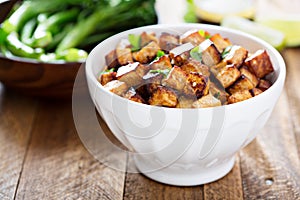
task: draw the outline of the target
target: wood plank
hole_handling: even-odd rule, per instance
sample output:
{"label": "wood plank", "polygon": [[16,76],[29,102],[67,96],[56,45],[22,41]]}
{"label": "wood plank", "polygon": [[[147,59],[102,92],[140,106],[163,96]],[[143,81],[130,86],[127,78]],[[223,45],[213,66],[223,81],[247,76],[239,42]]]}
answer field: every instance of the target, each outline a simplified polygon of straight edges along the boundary
{"label": "wood plank", "polygon": [[288,105],[288,98],[284,89],[284,91],[280,98],[278,103],[264,129],[260,132],[255,140],[240,152],[241,168],[244,193],[244,199],[300,199],[300,163],[292,124],[290,111]]}
{"label": "wood plank", "polygon": [[6,91],[1,83],[0,85],[0,159],[0,199],[13,199],[15,194],[18,183],[19,177],[22,170],[23,161],[25,156],[28,144],[29,139],[31,134],[31,128],[35,117],[37,104],[35,100],[27,97],[21,96],[11,91]]}
{"label": "wood plank", "polygon": [[293,126],[295,133],[298,149],[298,154],[300,157],[300,103],[300,92],[299,88],[300,82],[300,65],[299,61],[300,55],[300,48],[289,48],[291,49],[286,49],[283,53],[287,67],[286,92],[287,91],[288,96],[289,100],[289,104],[291,112],[291,117],[293,124]]}
{"label": "wood plank", "polygon": [[[141,200],[144,199],[153,199],[157,200],[164,199],[195,199],[199,200],[203,199],[203,186],[185,187],[180,187],[163,184],[152,180],[139,173],[127,173],[126,176],[124,196],[124,199],[132,200],[133,199]],[[132,166],[133,159],[132,161],[131,159],[127,162],[131,162],[131,167]],[[135,169],[131,171],[136,171]]]}
{"label": "wood plank", "polygon": [[204,185],[204,199],[210,200],[221,199],[232,199],[236,200],[243,199],[243,192],[241,176],[240,167],[239,157],[237,155],[236,157],[236,161],[234,166],[230,173],[228,174],[224,177],[223,178],[211,183]]}
{"label": "wood plank", "polygon": [[17,199],[111,199],[122,199],[125,173],[111,169],[102,164],[89,154],[82,144],[76,132],[72,116],[71,102],[42,102],[37,115],[37,120],[33,131],[32,140],[30,144],[24,168],[20,182],[20,186],[17,193]]}

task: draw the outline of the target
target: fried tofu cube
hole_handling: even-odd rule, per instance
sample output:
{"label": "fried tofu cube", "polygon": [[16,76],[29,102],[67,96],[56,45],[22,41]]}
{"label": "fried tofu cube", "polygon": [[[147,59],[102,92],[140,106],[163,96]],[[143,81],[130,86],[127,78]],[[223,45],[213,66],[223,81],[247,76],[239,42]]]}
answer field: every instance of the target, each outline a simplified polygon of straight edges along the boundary
{"label": "fried tofu cube", "polygon": [[194,47],[195,46],[190,43],[186,43],[184,44],[179,46],[173,49],[169,52],[169,55],[171,59],[171,63],[175,65],[180,66],[182,65],[189,59],[190,55],[190,50],[194,48]]}
{"label": "fried tofu cube", "polygon": [[159,86],[152,94],[149,100],[149,104],[152,105],[159,106],[172,107],[176,107],[177,103],[177,96],[175,92],[169,88],[163,86]]}
{"label": "fried tofu cube", "polygon": [[172,67],[172,66],[169,56],[165,55],[163,56],[162,56],[157,60],[154,61],[150,63],[150,67],[152,70],[156,70],[161,69],[159,70],[167,69],[171,69]]}
{"label": "fried tofu cube", "polygon": [[168,74],[166,78],[162,80],[162,85],[172,88],[181,92],[186,85],[187,80],[187,76],[185,72],[179,67],[178,66],[174,66]]}
{"label": "fried tofu cube", "polygon": [[192,107],[195,108],[202,108],[213,107],[220,106],[222,105],[220,100],[215,97],[211,94],[210,93],[206,95],[197,100],[198,101],[193,102]]}
{"label": "fried tofu cube", "polygon": [[250,91],[252,95],[252,96],[256,96],[264,92],[258,88],[254,88],[250,90]]}
{"label": "fried tofu cube", "polygon": [[148,67],[137,62],[133,63],[132,63],[119,67],[117,71],[116,78],[120,81],[122,81],[126,83],[129,87],[138,85],[142,83],[142,78],[148,70]]}
{"label": "fried tofu cube", "polygon": [[240,76],[241,73],[240,72],[235,66],[234,64],[225,65],[225,67],[222,63],[222,65],[218,65],[214,67],[213,66],[212,72],[215,76],[216,78],[221,84],[224,88],[226,88],[233,84]]}
{"label": "fried tofu cube", "polygon": [[140,103],[145,103],[144,99],[136,92],[134,88],[130,87],[132,88],[129,88],[129,90],[127,90],[127,92],[122,96],[130,100]]}
{"label": "fried tofu cube", "polygon": [[229,39],[225,38],[224,38],[218,33],[216,34],[214,34],[210,39],[214,44],[220,53],[222,53],[226,47],[231,46],[232,44]]}
{"label": "fried tofu cube", "polygon": [[104,88],[120,96],[124,94],[127,91],[128,87],[126,83],[118,80],[113,80],[104,85]]}
{"label": "fried tofu cube", "polygon": [[187,73],[187,74],[191,72],[196,72],[208,77],[210,76],[210,72],[209,67],[201,63],[201,62],[194,59],[189,59],[186,63],[181,66],[181,69]]}
{"label": "fried tofu cube", "polygon": [[184,94],[188,95],[189,96],[193,96],[197,98],[198,99],[208,94],[209,88],[209,77],[196,72],[190,72],[187,76],[187,83],[183,90]]}
{"label": "fried tofu cube", "polygon": [[174,35],[164,32],[160,35],[159,42],[160,48],[168,53],[169,51],[178,46],[179,46],[180,39],[179,35]]}
{"label": "fried tofu cube", "polygon": [[134,60],[139,62],[143,64],[149,63],[151,61],[155,58],[158,50],[160,50],[160,48],[157,43],[152,41],[153,42],[151,42],[145,46],[140,50],[132,54]]}
{"label": "fried tofu cube", "polygon": [[129,48],[130,44],[128,40],[123,39],[117,46],[116,51],[117,59],[119,64],[121,65],[125,65],[129,63],[133,62],[132,54],[131,52],[131,48]]}
{"label": "fried tofu cube", "polygon": [[158,39],[155,34],[156,33],[151,32],[151,33],[144,32],[140,35],[141,39],[140,43],[141,47],[143,47],[150,43],[150,42],[154,42],[158,44]]}
{"label": "fried tofu cube", "polygon": [[109,69],[115,68],[115,69],[119,66],[120,66],[119,62],[118,61],[116,50],[115,49],[113,50],[105,56],[105,59],[108,70]]}
{"label": "fried tofu cube", "polygon": [[241,75],[239,79],[231,86],[229,87],[228,91],[232,94],[238,91],[245,90],[250,90],[254,88],[255,86],[246,76],[242,75]]}
{"label": "fried tofu cube", "polygon": [[230,104],[240,102],[248,99],[252,97],[252,95],[249,90],[240,90],[242,91],[238,91],[234,93],[230,96],[229,95],[228,102]]}
{"label": "fried tofu cube", "polygon": [[237,45],[233,45],[225,56],[223,60],[227,62],[229,64],[234,64],[237,68],[241,67],[248,55],[248,50],[243,47]]}
{"label": "fried tofu cube", "polygon": [[158,73],[157,72],[153,73],[152,73],[150,69],[143,77],[143,83],[145,83],[146,96],[150,97],[147,94],[151,94],[152,93],[156,90],[159,85],[160,87],[163,77],[164,79],[164,74]]}
{"label": "fried tofu cube", "polygon": [[99,77],[99,82],[102,84],[100,85],[104,85],[113,80],[116,79],[116,72],[103,72],[105,73],[101,73]]}
{"label": "fried tofu cube", "polygon": [[176,108],[192,108],[193,101],[194,103],[197,99],[194,97],[189,97],[182,95],[184,96],[180,96],[178,99],[178,102]]}
{"label": "fried tofu cube", "polygon": [[197,46],[205,40],[206,38],[200,34],[198,30],[193,30],[189,31],[185,33],[181,36],[181,40],[180,40],[182,44],[186,43],[190,43],[194,45],[195,46]]}
{"label": "fried tofu cube", "polygon": [[245,60],[245,64],[249,69],[251,72],[255,74],[258,78],[262,78],[268,74],[274,71],[274,69],[268,54],[266,51],[267,50],[259,50]]}
{"label": "fried tofu cube", "polygon": [[204,41],[198,46],[200,51],[201,51],[202,58],[202,62],[206,65],[210,67],[218,64],[221,60],[222,59],[221,56],[220,52],[219,52],[214,44],[211,40],[208,39]]}
{"label": "fried tofu cube", "polygon": [[225,104],[227,101],[227,97],[228,99],[229,95],[224,88],[222,88],[218,87],[215,83],[211,81],[209,87],[209,93],[213,95],[216,98],[220,100],[222,104]]}
{"label": "fried tofu cube", "polygon": [[252,83],[254,86],[255,87],[258,85],[259,81],[259,79],[254,75],[256,74],[251,73],[249,69],[245,66],[244,66],[240,68],[241,75],[243,75],[249,79]]}
{"label": "fried tofu cube", "polygon": [[270,83],[269,81],[264,79],[260,79],[259,83],[257,87],[261,90],[264,91],[268,89],[270,86],[271,88],[272,83],[271,85],[271,81]]}

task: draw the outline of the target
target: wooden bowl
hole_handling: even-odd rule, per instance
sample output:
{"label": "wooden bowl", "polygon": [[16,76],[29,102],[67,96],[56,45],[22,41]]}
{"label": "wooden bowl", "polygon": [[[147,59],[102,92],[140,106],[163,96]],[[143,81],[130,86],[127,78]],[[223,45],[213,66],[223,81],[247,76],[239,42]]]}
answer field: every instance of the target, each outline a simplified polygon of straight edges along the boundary
{"label": "wooden bowl", "polygon": [[26,94],[31,95],[45,97],[50,97],[59,98],[70,97],[72,94],[73,86],[78,70],[82,63],[44,63],[21,58],[6,58],[0,54],[0,80],[6,87],[11,88]]}
{"label": "wooden bowl", "polygon": [[[49,63],[39,62],[35,60],[23,58],[18,57],[8,58],[4,56],[0,52],[0,80],[6,87],[17,90],[23,93],[30,95],[45,97],[53,97],[55,98],[70,97],[72,93],[73,86],[78,70],[82,63],[73,62],[67,63]],[[0,2],[0,24],[4,20],[12,7],[16,1],[15,0]]]}

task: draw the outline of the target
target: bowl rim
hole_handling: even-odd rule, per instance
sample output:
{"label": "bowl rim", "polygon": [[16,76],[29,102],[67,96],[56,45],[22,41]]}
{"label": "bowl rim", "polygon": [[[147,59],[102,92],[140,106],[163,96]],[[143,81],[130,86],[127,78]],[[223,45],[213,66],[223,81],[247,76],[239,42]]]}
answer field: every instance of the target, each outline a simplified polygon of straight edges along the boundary
{"label": "bowl rim", "polygon": [[47,64],[56,65],[75,64],[82,64],[85,62],[69,62],[57,60],[58,61],[49,61],[47,62],[36,60],[37,59],[27,58],[15,56],[8,57],[4,55],[4,54],[0,52],[0,59],[3,59],[8,61],[24,63],[37,64]]}
{"label": "bowl rim", "polygon": [[[91,80],[96,87],[106,94],[114,97],[121,101],[125,101],[135,105],[144,106],[157,109],[170,110],[174,111],[175,110],[183,111],[184,110],[211,110],[222,107],[231,108],[242,106],[245,104],[248,104],[259,99],[265,98],[269,93],[276,92],[275,89],[279,87],[281,93],[283,88],[286,76],[286,65],[283,58],[279,52],[275,48],[265,41],[257,37],[241,31],[230,28],[220,26],[216,25],[196,23],[182,23],[178,24],[161,24],[149,25],[131,29],[124,31],[109,37],[101,42],[92,49],[88,56],[86,60],[85,67],[86,78]],[[180,27],[194,29],[203,29],[207,28],[216,30],[217,31],[229,33],[242,36],[248,39],[253,40],[262,45],[264,49],[268,51],[268,54],[272,53],[277,61],[278,63],[278,72],[277,77],[273,83],[270,88],[258,95],[240,102],[224,105],[214,107],[200,108],[172,108],[168,107],[156,106],[131,101],[125,98],[115,94],[107,90],[100,84],[92,70],[92,59],[95,55],[96,49],[101,48],[102,44],[108,43],[113,40],[117,37],[134,32],[139,32],[145,29],[175,29]],[[95,91],[94,94],[90,94],[93,99],[94,97]]]}

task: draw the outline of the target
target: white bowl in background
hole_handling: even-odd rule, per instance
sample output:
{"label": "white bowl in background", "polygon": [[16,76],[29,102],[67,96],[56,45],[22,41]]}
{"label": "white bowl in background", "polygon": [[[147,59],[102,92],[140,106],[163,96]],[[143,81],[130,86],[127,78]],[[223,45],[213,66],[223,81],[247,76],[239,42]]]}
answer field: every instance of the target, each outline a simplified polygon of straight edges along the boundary
{"label": "white bowl in background", "polygon": [[[90,95],[98,111],[113,133],[124,145],[136,151],[135,163],[140,172],[157,181],[174,185],[186,186],[203,184],[219,179],[228,173],[233,167],[236,153],[242,148],[251,142],[267,121],[281,93],[284,84],[286,71],[284,61],[278,51],[264,41],[250,35],[234,30],[218,26],[199,24],[181,24],[173,25],[163,24],[142,27],[122,32],[107,39],[96,46],[88,56],[86,64],[86,74]],[[211,108],[189,109],[167,108],[147,105],[134,102],[118,96],[106,90],[97,80],[98,73],[105,68],[105,55],[115,48],[118,42],[122,39],[127,38],[128,34],[139,34],[143,32],[155,32],[158,36],[162,32],[181,34],[192,29],[204,29],[212,34],[217,33],[228,38],[235,44],[241,45],[251,52],[261,49],[266,49],[271,59],[275,71],[270,77],[274,84],[268,90],[255,97],[238,103]]]}

